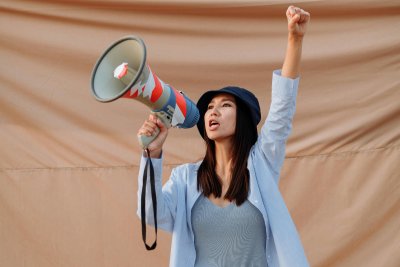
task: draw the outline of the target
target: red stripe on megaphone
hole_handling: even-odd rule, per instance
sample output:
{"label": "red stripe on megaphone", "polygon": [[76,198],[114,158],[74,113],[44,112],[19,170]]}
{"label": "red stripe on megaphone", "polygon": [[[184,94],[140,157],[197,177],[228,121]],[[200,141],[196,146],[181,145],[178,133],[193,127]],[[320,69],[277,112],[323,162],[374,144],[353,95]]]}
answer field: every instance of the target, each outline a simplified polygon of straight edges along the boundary
{"label": "red stripe on megaphone", "polygon": [[150,71],[151,75],[153,75],[155,85],[151,95],[150,101],[154,103],[155,102],[160,98],[163,92],[163,88],[161,83],[158,77],[155,75]]}
{"label": "red stripe on megaphone", "polygon": [[126,92],[122,97],[125,98],[136,98],[138,96],[139,92],[139,90],[136,90],[134,94],[131,95],[131,92],[132,88]]}
{"label": "red stripe on megaphone", "polygon": [[187,113],[186,106],[186,102],[184,97],[181,93],[174,89],[173,90],[176,96],[176,102],[181,111],[184,116],[186,116],[186,111]]}

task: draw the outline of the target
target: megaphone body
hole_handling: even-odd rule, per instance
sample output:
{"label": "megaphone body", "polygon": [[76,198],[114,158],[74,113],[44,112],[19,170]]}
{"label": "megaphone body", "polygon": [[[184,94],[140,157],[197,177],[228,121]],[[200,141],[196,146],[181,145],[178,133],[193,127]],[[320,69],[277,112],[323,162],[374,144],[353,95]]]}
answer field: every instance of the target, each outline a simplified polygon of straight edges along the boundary
{"label": "megaphone body", "polygon": [[[146,61],[146,47],[142,39],[135,36],[127,36],[113,43],[101,56],[97,62],[92,73],[91,85],[92,93],[97,100],[103,102],[109,102],[121,98],[128,98],[137,100],[149,107],[152,113],[159,117],[167,127],[189,128],[194,126],[198,122],[199,116],[199,112],[195,104],[182,92],[177,90],[165,83],[154,74]],[[139,142],[144,149],[155,139],[159,132],[150,137],[144,136],[139,136]]]}

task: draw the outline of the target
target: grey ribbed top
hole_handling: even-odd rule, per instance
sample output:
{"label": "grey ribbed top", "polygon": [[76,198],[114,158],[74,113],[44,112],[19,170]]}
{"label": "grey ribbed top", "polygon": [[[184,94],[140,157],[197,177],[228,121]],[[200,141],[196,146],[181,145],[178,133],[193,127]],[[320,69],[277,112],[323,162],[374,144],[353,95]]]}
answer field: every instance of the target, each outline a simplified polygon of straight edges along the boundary
{"label": "grey ribbed top", "polygon": [[195,267],[234,267],[238,266],[267,267],[265,247],[266,241],[266,234],[264,220],[259,210],[248,201],[246,201],[239,207],[232,203],[225,207],[219,207],[211,202],[209,199],[201,195],[195,204],[192,210],[192,225],[194,233],[196,253],[196,258]]}

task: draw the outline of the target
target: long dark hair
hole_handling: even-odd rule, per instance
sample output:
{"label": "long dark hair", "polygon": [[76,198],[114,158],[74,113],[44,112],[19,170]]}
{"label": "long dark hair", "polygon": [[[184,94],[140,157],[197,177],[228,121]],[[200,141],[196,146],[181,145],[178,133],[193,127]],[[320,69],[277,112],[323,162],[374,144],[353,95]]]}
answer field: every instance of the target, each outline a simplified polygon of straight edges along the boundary
{"label": "long dark hair", "polygon": [[[249,173],[247,169],[247,161],[251,147],[253,146],[256,141],[258,136],[256,126],[249,117],[249,109],[236,97],[235,97],[237,109],[236,116],[236,125],[233,140],[231,180],[229,187],[224,197],[230,201],[235,201],[237,206],[239,206],[247,199],[249,188]],[[212,194],[217,198],[221,197],[222,189],[220,179],[215,171],[216,162],[215,153],[215,145],[214,141],[208,138],[206,132],[204,132],[204,137],[206,145],[206,154],[198,170],[197,179],[197,189],[202,192],[207,197]]]}

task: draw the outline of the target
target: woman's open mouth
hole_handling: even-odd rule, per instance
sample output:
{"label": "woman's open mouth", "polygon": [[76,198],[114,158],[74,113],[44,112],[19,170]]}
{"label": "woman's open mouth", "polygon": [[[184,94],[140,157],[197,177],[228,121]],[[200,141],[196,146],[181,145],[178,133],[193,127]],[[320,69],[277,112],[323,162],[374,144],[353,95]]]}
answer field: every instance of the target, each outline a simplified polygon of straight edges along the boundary
{"label": "woman's open mouth", "polygon": [[210,130],[214,130],[218,128],[219,127],[219,123],[218,122],[214,120],[210,120],[209,123],[209,128]]}

